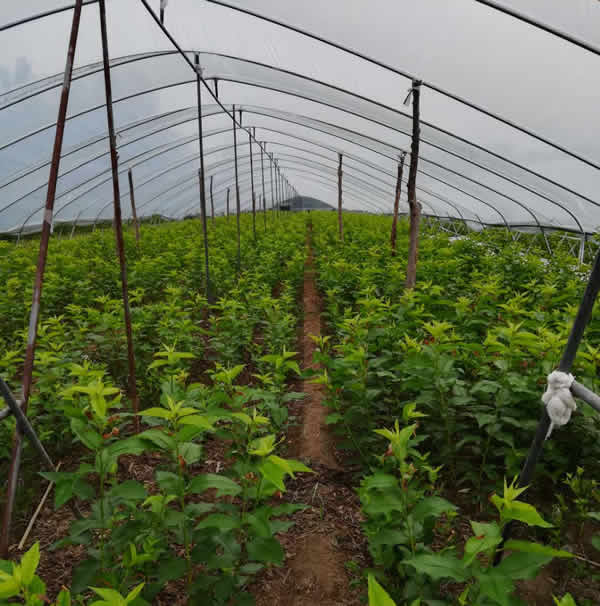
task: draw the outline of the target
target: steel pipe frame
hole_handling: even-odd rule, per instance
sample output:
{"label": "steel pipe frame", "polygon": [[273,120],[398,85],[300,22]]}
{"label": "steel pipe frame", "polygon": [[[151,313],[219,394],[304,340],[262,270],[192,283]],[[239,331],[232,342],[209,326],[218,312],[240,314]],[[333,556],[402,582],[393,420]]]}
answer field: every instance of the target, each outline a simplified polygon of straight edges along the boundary
{"label": "steel pipe frame", "polygon": [[[197,140],[197,135],[190,137],[183,137],[184,142],[176,144],[146,158],[136,163],[131,164],[131,160],[145,155],[150,152],[144,152],[135,156],[122,163],[132,168],[138,166],[163,154],[188,144],[193,143]],[[56,213],[55,217],[59,215],[63,210],[95,189],[109,182],[112,178],[109,177],[75,197],[61,207]],[[167,172],[169,168],[150,179],[138,184],[138,188]],[[229,129],[222,129],[217,131],[213,131],[204,136],[208,137],[224,133]],[[106,172],[110,172],[110,168],[86,181],[76,187],[80,187],[100,176]],[[21,228],[25,226],[31,217],[41,210],[41,207],[33,211],[26,219]],[[209,154],[227,149],[228,146],[222,146],[208,152]],[[69,190],[56,197],[58,199],[72,192]],[[93,202],[81,211],[79,215],[95,203]],[[151,150],[164,148],[164,144],[162,144]],[[127,169],[121,169],[118,174],[124,174]],[[198,159],[198,154],[189,158],[192,159]],[[124,194],[121,199],[125,198],[127,194]]]}
{"label": "steel pipe frame", "polygon": [[[422,157],[423,160],[469,181],[471,181],[480,186],[490,190],[498,195],[506,198],[512,202],[523,208],[532,216],[539,226],[539,222],[536,217],[528,207],[510,197],[479,182],[458,172],[431,161],[426,158]],[[269,117],[274,119],[278,119],[316,130],[330,136],[335,136],[343,139],[353,144],[365,147],[365,146],[357,143],[351,139],[347,139],[336,133],[332,133],[325,130],[320,130],[315,127],[304,124],[291,119],[272,115],[264,112],[258,112],[254,110],[245,110],[248,112]],[[364,138],[372,140],[388,147],[396,149],[393,145],[387,143],[376,139],[367,135],[346,129],[343,127],[313,119],[307,117],[307,119],[323,124],[332,128],[346,131]],[[183,108],[185,109],[174,110],[173,112],[160,114],[144,122],[136,121],[133,126],[125,127],[121,132],[139,125],[144,124],[155,119],[159,119],[164,118],[165,115],[180,113],[192,108]],[[157,131],[144,135],[125,144],[128,145],[139,140],[168,129],[186,122],[192,119],[191,117],[189,120],[184,120],[175,124],[162,128]],[[5,210],[24,197],[23,195],[19,200],[15,201],[1,209],[0,212]],[[79,184],[67,192],[63,192],[62,196],[74,189],[80,188],[82,184]],[[102,156],[98,156],[93,159],[84,163],[75,168],[78,168],[83,165],[101,157]],[[376,153],[382,153],[381,151],[370,148],[367,148]],[[569,214],[569,211],[558,205],[563,210]],[[385,154],[381,154],[387,157],[391,158],[391,156]],[[573,216],[574,220],[578,223],[577,219]],[[89,181],[94,179],[96,177],[92,177]],[[446,182],[443,182],[447,185],[451,185]],[[93,143],[98,142],[94,139]],[[219,114],[210,114],[214,116]]]}
{"label": "steel pipe frame", "polygon": [[[530,130],[515,122],[430,82],[371,57],[367,55],[288,23],[283,22],[221,0],[205,0],[208,2],[228,8],[295,32],[358,58],[411,81],[420,80],[423,86],[446,97],[464,105],[517,130],[594,168],[600,171],[600,166],[591,160],[580,155],[549,139]],[[146,0],[142,0],[145,4]]]}
{"label": "steel pipe frame", "polygon": [[[457,189],[463,193],[472,197],[480,202],[481,202],[493,208],[495,208],[488,204],[487,204],[483,201],[475,196],[464,191],[459,188],[457,188],[451,184],[448,183],[441,180],[443,182],[447,185],[456,189]],[[354,141],[346,139],[344,139],[353,144],[365,148],[365,146]],[[343,139],[343,138],[336,134],[334,134],[332,135],[331,133],[324,131],[320,131],[323,132],[329,136],[336,136]],[[380,150],[375,150],[371,148],[366,148],[375,153],[381,153]],[[505,197],[509,198],[500,192],[495,192],[504,197]],[[521,206],[521,204],[516,201],[512,200],[510,197],[509,199],[514,202]],[[432,175],[428,175],[435,179],[440,180],[439,178],[435,177]],[[156,133],[150,133],[144,136],[150,136]],[[392,146],[384,142],[381,142],[385,145],[392,147]],[[367,135],[361,135],[368,139],[369,138],[371,138]],[[306,125],[295,122],[295,123],[300,125],[302,126],[306,126]],[[273,116],[269,116],[269,114],[260,114],[262,115],[266,115],[270,117],[274,117]],[[524,207],[525,209],[526,210],[532,214],[529,210],[528,208]],[[449,170],[445,168],[446,167],[440,166],[442,169]],[[458,175],[464,178],[464,176],[459,173],[458,174]],[[486,185],[480,184],[481,185],[484,187],[488,187]],[[178,112],[184,111],[182,110],[175,110]],[[166,114],[161,114],[160,117],[162,117]],[[170,128],[175,125],[172,125],[166,128]],[[383,153],[384,156],[389,157],[391,157],[384,154]],[[541,229],[539,230],[543,232],[543,229]],[[280,118],[278,118],[284,120],[286,119]],[[288,120],[286,120],[292,122],[294,121]],[[500,212],[496,210],[498,209],[494,209],[497,211],[495,212]],[[539,222],[537,222],[540,227]],[[426,158],[425,161],[428,161]],[[81,185],[77,186],[80,187]],[[92,180],[94,178],[93,176]],[[245,110],[248,111],[250,110]],[[255,113],[257,112],[252,112]],[[148,152],[143,152],[146,153]],[[144,154],[139,154],[142,155]],[[438,163],[433,163],[436,164]],[[455,172],[457,171],[452,171]],[[496,190],[491,190],[494,191]],[[535,220],[535,215],[534,218]],[[507,224],[506,220],[505,221]]]}
{"label": "steel pipe frame", "polygon": [[[506,199],[524,209],[527,213],[531,215],[541,232],[543,233],[543,229],[536,215],[526,206],[513,198],[486,185],[476,180],[466,176],[458,172],[443,166],[426,158],[421,156],[422,160],[458,176],[479,186],[489,190],[498,195]],[[264,112],[259,112],[255,110],[251,110],[245,109],[246,112],[292,123],[331,136],[337,137],[350,143],[364,148],[388,158],[393,159],[393,156],[385,154],[379,150],[368,147],[353,140],[343,137],[337,133],[332,133],[322,129],[293,120],[288,117],[275,116]],[[374,141],[397,151],[400,149],[388,143],[374,138],[368,135],[354,131],[332,124],[309,118],[308,119],[323,125],[325,126],[355,134],[362,138]],[[442,180],[444,183],[468,195],[481,202],[481,199],[458,188]],[[171,113],[178,113],[186,110],[177,110]],[[160,114],[159,118],[164,117],[165,114]],[[4,209],[0,209],[0,213],[7,208],[6,206]],[[428,175],[437,180],[441,179]],[[570,212],[561,207],[566,213]],[[495,209],[498,214],[500,212]],[[149,134],[145,136],[152,136]],[[488,203],[487,205],[491,207]]]}
{"label": "steel pipe frame", "polygon": [[[343,88],[332,85],[289,70],[278,68],[262,63],[230,55],[199,51],[199,53],[226,58],[293,76],[337,91],[405,117],[410,118],[408,114],[386,105],[372,100]],[[499,154],[487,148],[429,122],[422,121],[423,124],[495,157],[569,192],[594,205],[598,203],[566,186],[561,184]],[[305,99],[354,115],[403,134],[410,137],[410,134],[391,125],[334,104],[327,103],[320,99],[302,95],[292,91],[280,89],[261,84],[220,76],[212,80],[219,79],[235,83],[263,88]],[[493,169],[472,160],[440,145],[422,138],[423,142],[493,174],[548,201],[553,201],[542,193],[532,189]],[[157,53],[126,56],[116,67],[140,60],[144,60],[177,53],[177,51],[162,51]],[[127,100],[147,93],[193,82],[192,79],[154,88],[124,97],[119,100]],[[93,111],[103,106],[97,106],[91,109],[72,116],[77,117],[88,111]],[[97,72],[91,72],[80,77],[86,77]],[[45,128],[37,130],[34,134],[40,132]],[[190,54],[198,51],[185,51]],[[24,138],[13,141],[14,144]],[[10,144],[0,147],[0,150]]]}
{"label": "steel pipe frame", "polygon": [[[221,102],[218,97],[210,88],[210,87],[206,81],[194,66],[183,50],[177,42],[157,16],[150,6],[147,0],[140,0],[142,4],[146,9],[148,13],[178,52],[198,77],[210,95],[222,109],[225,114],[231,118],[235,130],[238,126],[252,136],[249,130],[246,130],[241,124],[237,124],[235,116],[235,110],[230,114],[226,107]],[[259,145],[261,144],[257,141]]]}

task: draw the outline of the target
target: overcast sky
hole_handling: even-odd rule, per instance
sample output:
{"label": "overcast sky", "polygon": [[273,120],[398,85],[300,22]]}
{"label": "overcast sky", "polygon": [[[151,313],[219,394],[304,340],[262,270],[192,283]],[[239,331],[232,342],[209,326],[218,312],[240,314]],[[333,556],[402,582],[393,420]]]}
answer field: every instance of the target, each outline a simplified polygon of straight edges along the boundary
{"label": "overcast sky", "polygon": [[[309,30],[467,98],[600,164],[600,129],[597,118],[600,95],[600,58],[470,0],[326,0],[233,0],[237,4]],[[402,105],[410,81],[371,64],[271,24],[201,0],[170,0],[166,13],[166,25],[183,48],[227,54],[264,63],[312,77],[406,112]],[[362,166],[371,176],[357,172],[361,164],[348,160],[348,206],[358,207],[367,201],[387,210],[392,205],[394,160],[335,137],[263,115],[248,115],[246,124],[256,126],[259,138],[276,143],[290,181],[301,193],[334,202],[336,150],[364,159],[388,174]],[[600,179],[597,171],[445,97],[424,88],[422,98],[422,118],[528,166],[597,201]],[[72,12],[67,12],[0,33],[0,94],[62,71],[64,64]],[[397,132],[319,104],[249,86],[222,83],[222,101],[311,116],[375,137],[393,148],[406,148],[410,140]],[[173,48],[138,0],[108,0],[110,58]],[[543,17],[550,23],[595,43],[600,36],[600,3],[593,0],[506,0],[507,4]],[[194,76],[182,60],[172,57],[166,61],[141,62],[113,70],[115,98]],[[0,112],[0,126],[5,142],[56,120],[58,89]],[[541,221],[575,227],[568,214],[525,191],[425,147],[425,157],[464,172],[532,208]],[[195,86],[190,83],[116,105],[117,126],[160,113],[195,106]],[[52,131],[0,153],[0,182],[18,170],[50,158]],[[101,59],[97,5],[84,7],[75,66],[83,66]],[[453,201],[463,212],[497,222],[494,210],[423,174],[419,182],[426,189]],[[94,76],[74,83],[69,114],[103,102],[102,77]],[[66,4],[67,0],[24,0],[1,3],[0,24]],[[69,124],[65,147],[105,131],[105,113],[97,111]],[[521,206],[478,186],[468,183],[469,191],[517,222],[532,220]],[[599,208],[552,190],[550,195],[570,208],[588,230],[600,224]],[[196,126],[192,120],[127,148],[128,155],[193,134]],[[44,198],[42,191],[0,214],[0,228],[5,229],[30,214]],[[28,179],[3,189],[2,207],[47,180],[47,168],[42,167]],[[171,184],[192,176],[197,167],[194,161],[147,186],[141,198],[148,200]],[[198,151],[193,145],[139,168],[141,179]],[[194,207],[193,188],[177,199],[172,192],[147,205],[149,209]],[[102,158],[64,179],[65,190],[107,168]],[[111,199],[109,185],[97,188],[82,204],[72,203],[78,212]],[[223,191],[216,204],[224,205],[226,185],[231,181],[231,167],[226,167],[215,179]],[[465,189],[468,184],[423,162],[421,168]],[[208,147],[216,149],[231,141],[231,132],[212,135]],[[206,119],[206,130],[227,129],[227,121],[217,116]],[[453,212],[451,207],[423,192],[421,196],[442,213]],[[316,152],[330,157],[317,159],[323,166],[309,166],[315,175],[306,171]],[[258,76],[236,65],[240,79],[249,80]],[[67,169],[88,156],[74,155],[62,165]],[[232,156],[230,150],[214,153],[215,162]],[[99,154],[105,144],[100,142],[91,149]],[[533,181],[530,185],[539,191],[544,183]],[[351,178],[373,183],[372,189]],[[305,149],[292,151],[286,144]],[[158,11],[158,0],[150,4]]]}

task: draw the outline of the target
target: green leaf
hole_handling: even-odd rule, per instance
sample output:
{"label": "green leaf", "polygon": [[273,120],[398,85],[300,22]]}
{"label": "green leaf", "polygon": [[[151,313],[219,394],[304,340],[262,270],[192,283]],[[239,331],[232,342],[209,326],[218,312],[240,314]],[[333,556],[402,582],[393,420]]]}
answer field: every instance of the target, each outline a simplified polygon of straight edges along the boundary
{"label": "green leaf", "polygon": [[186,442],[179,445],[179,451],[180,455],[184,460],[186,464],[191,465],[197,462],[201,459],[202,455],[202,445],[192,442]]}
{"label": "green leaf", "polygon": [[187,561],[182,558],[172,557],[161,561],[158,567],[157,582],[162,585],[170,581],[183,577],[187,569]]}
{"label": "green leaf", "polygon": [[155,475],[160,488],[165,494],[180,495],[184,493],[184,483],[183,479],[173,472],[163,471],[157,471]]}
{"label": "green leaf", "polygon": [[212,431],[214,428],[211,422],[207,417],[195,414],[193,415],[189,415],[181,418],[178,422],[182,425],[188,425],[204,430],[208,431]]}
{"label": "green leaf", "polygon": [[5,578],[5,579],[0,576],[0,599],[6,599],[11,597],[16,596],[20,593],[20,588],[19,584],[16,580],[11,577]]}
{"label": "green leaf", "polygon": [[162,450],[171,451],[175,450],[175,440],[163,431],[155,428],[144,431],[136,437],[142,440],[146,440]]}
{"label": "green leaf", "polygon": [[373,575],[369,573],[368,578],[368,602],[369,606],[396,606],[395,603],[386,591],[377,581]]}
{"label": "green leaf", "polygon": [[544,555],[552,558],[556,557],[565,558],[571,558],[576,557],[572,553],[562,550],[558,550],[542,544],[532,542],[516,540],[508,540],[505,545],[505,549],[520,552]]}
{"label": "green leaf", "polygon": [[71,418],[71,429],[76,436],[89,450],[96,451],[103,445],[103,439],[100,434],[89,427],[90,426],[81,419]]}
{"label": "green leaf", "polygon": [[427,497],[418,502],[411,512],[412,519],[420,523],[429,517],[438,517],[443,514],[454,511],[458,508],[448,501],[440,497],[434,496]]}
{"label": "green leaf", "polygon": [[240,520],[235,516],[217,513],[209,515],[200,522],[196,527],[196,529],[211,528],[216,528],[222,531],[229,531],[240,527]]}
{"label": "green leaf", "polygon": [[259,537],[247,543],[246,547],[248,554],[248,558],[255,561],[267,563],[272,563],[280,566],[283,562],[285,555],[280,543],[274,537],[264,538]]}
{"label": "green leaf", "polygon": [[520,521],[530,526],[536,526],[544,528],[551,528],[553,525],[545,521],[537,511],[535,507],[527,503],[519,501],[512,501],[504,506],[501,510],[501,518],[503,521],[514,520]]}
{"label": "green leaf", "polygon": [[263,475],[263,477],[275,486],[281,491],[285,491],[284,479],[286,474],[285,470],[270,460],[267,459],[262,461],[258,468],[259,472]]}
{"label": "green leaf", "polygon": [[113,498],[131,501],[143,500],[148,496],[146,490],[142,484],[133,480],[127,480],[119,484],[118,484],[110,491],[109,496]]}
{"label": "green leaf", "polygon": [[55,606],[71,606],[72,602],[71,599],[71,595],[68,589],[62,589],[57,597],[56,601]]}
{"label": "green leaf", "polygon": [[462,582],[466,580],[466,573],[462,562],[452,555],[447,554],[443,555],[437,554],[422,554],[403,561],[403,564],[409,565],[413,567],[418,571],[429,576],[435,580],[451,578],[458,582]]}
{"label": "green leaf", "polygon": [[511,600],[511,595],[514,590],[514,584],[510,579],[500,574],[492,568],[484,574],[476,576],[479,582],[481,594],[489,598],[500,606],[511,606],[515,603]]}
{"label": "green leaf", "polygon": [[144,586],[144,583],[142,583],[137,586],[126,596],[125,601],[128,604],[134,601],[142,590]]}
{"label": "green leaf", "polygon": [[344,418],[342,414],[337,412],[335,412],[326,416],[325,422],[329,425],[340,423],[343,419]]}
{"label": "green leaf", "polygon": [[577,605],[571,594],[567,593],[560,599],[556,597],[553,597],[556,606],[577,606]]}
{"label": "green leaf", "polygon": [[591,541],[592,546],[597,550],[600,551],[600,535],[596,534],[597,535],[592,536]]}
{"label": "green leaf", "polygon": [[191,493],[200,494],[211,488],[217,489],[217,496],[235,496],[241,493],[241,487],[233,480],[222,475],[209,473],[200,475],[193,478],[189,485],[189,490]]}
{"label": "green leaf", "polygon": [[536,577],[541,567],[552,561],[552,556],[540,554],[521,552],[516,551],[505,557],[502,560],[496,567],[496,571],[500,574],[510,579],[517,580],[532,579]]}
{"label": "green leaf", "polygon": [[27,587],[33,581],[34,575],[40,560],[40,555],[39,542],[36,542],[22,557],[20,564],[23,584]]}
{"label": "green leaf", "polygon": [[95,593],[104,599],[104,601],[99,601],[92,604],[92,606],[126,606],[126,602],[119,592],[113,589],[107,588],[90,587]]}
{"label": "green leaf", "polygon": [[500,527],[495,523],[479,523],[471,520],[471,525],[475,536],[468,539],[465,545],[463,562],[465,566],[470,565],[478,554],[488,552],[493,549],[501,542],[502,538]]}
{"label": "green leaf", "polygon": [[164,419],[169,421],[173,417],[173,413],[166,409],[158,407],[152,407],[139,412],[139,415],[143,417],[151,417]]}

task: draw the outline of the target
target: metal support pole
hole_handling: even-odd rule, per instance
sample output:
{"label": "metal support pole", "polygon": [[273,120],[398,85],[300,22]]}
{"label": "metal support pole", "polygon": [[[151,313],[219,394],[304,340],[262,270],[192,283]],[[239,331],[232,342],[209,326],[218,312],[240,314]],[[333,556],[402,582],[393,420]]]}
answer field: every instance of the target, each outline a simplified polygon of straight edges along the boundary
{"label": "metal support pole", "polygon": [[399,204],[401,193],[401,187],[404,163],[405,162],[406,152],[404,152],[399,156],[396,188],[392,224],[390,239],[391,245],[391,255],[395,257],[396,253],[397,225],[399,208]]}
{"label": "metal support pole", "polygon": [[105,0],[99,0],[99,6],[105,85],[108,129],[110,148],[111,164],[113,180],[114,214],[114,227],[120,268],[123,304],[128,354],[129,386],[129,395],[135,415],[134,419],[135,431],[139,432],[139,406],[136,381],[135,354],[134,350],[130,307],[128,293],[127,271],[122,226],[122,220],[120,200],[120,191],[118,171],[118,158],[112,102],[112,86],[110,72],[110,63],[109,58]]}
{"label": "metal support pole", "polygon": [[211,216],[213,225],[214,225],[215,219],[214,205],[213,190],[213,175],[211,175],[210,180],[210,192],[211,212]]}
{"label": "metal support pole", "polygon": [[251,189],[252,203],[252,216],[253,234],[253,238],[256,242],[256,201],[254,185],[254,177],[253,160],[252,141],[252,137],[249,131],[248,137],[249,135],[250,161]]}
{"label": "metal support pole", "polygon": [[237,236],[237,250],[236,270],[239,275],[241,267],[241,247],[240,224],[240,203],[239,186],[238,165],[237,142],[237,125],[235,117],[235,104],[233,107],[233,127],[234,149],[235,177],[236,199],[236,214]]}
{"label": "metal support pole", "polygon": [[216,99],[219,100],[219,94],[218,83],[218,79],[216,78],[214,78],[214,90]]}
{"label": "metal support pole", "polygon": [[[204,169],[203,130],[201,95],[201,70],[199,60],[199,54],[195,53],[195,59],[197,94],[198,116],[199,159],[200,159],[199,177],[200,197],[201,215],[204,246],[205,268],[206,297],[209,304],[212,304],[212,293],[210,276],[209,253],[207,229],[207,220],[206,199]],[[212,190],[212,176],[211,178],[211,192]]]}
{"label": "metal support pole", "polygon": [[342,209],[342,187],[343,169],[342,171],[343,154],[339,152],[338,156],[339,160],[338,169],[338,222],[339,238],[342,243],[344,240],[343,226]]}
{"label": "metal support pole", "polygon": [[418,166],[420,131],[420,91],[421,81],[413,80],[411,92],[413,103],[413,115],[411,149],[411,159],[410,163],[407,194],[410,210],[409,246],[406,279],[406,289],[414,288],[416,281],[416,274],[418,251],[419,225],[421,212],[420,206],[416,198],[416,183]]}
{"label": "metal support pole", "polygon": [[583,264],[585,260],[585,246],[587,238],[586,234],[582,234],[580,242],[579,253],[578,257],[579,263],[579,264]]}
{"label": "metal support pole", "polygon": [[[562,357],[556,370],[566,373],[570,372],[572,366],[586,327],[591,319],[594,304],[600,290],[600,250],[596,257],[577,315],[575,319]],[[527,457],[518,479],[518,487],[524,487],[529,486],[537,462],[540,456],[551,422],[545,406],[543,409],[541,417]],[[500,563],[502,557],[502,549],[504,542],[508,540],[511,534],[513,526],[512,521],[504,528],[503,541],[495,557],[494,564]]]}
{"label": "metal support pole", "polygon": [[229,219],[230,213],[230,189],[228,186],[227,190],[226,201],[226,213],[227,219]]}
{"label": "metal support pole", "polygon": [[135,228],[136,242],[139,246],[140,240],[140,231],[135,202],[134,188],[132,170],[130,167],[128,170],[128,175],[130,195],[130,199],[132,212],[132,216]]}
{"label": "metal support pole", "polygon": [[261,164],[262,186],[262,202],[263,208],[264,226],[265,232],[267,227],[266,206],[265,185],[264,162],[264,153],[263,146],[260,147],[261,155]]}
{"label": "metal support pole", "polygon": [[[49,177],[44,219],[42,228],[29,324],[28,337],[23,374],[22,412],[26,412],[31,389],[35,351],[44,275],[47,257],[49,240],[51,232],[52,220],[64,133],[64,129],[68,105],[74,58],[76,50],[83,0],[76,0],[74,10],[59,108],[53,152]],[[7,558],[11,524],[22,452],[22,437],[18,431],[14,434],[11,462],[8,478],[2,528],[0,536],[0,558]]]}
{"label": "metal support pole", "polygon": [[273,159],[272,154],[269,154],[270,162],[270,170],[271,192],[271,205],[272,203],[271,209],[273,210],[275,209],[274,194],[273,170]]}

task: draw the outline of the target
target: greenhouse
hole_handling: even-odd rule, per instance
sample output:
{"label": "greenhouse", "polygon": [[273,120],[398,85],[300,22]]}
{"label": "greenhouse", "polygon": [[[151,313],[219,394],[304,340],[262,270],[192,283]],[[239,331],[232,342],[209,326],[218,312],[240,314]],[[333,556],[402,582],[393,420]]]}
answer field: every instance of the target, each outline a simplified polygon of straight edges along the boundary
{"label": "greenhouse", "polygon": [[263,0],[20,0],[0,8],[0,273],[4,285],[0,299],[0,604],[160,605],[579,606],[600,605],[600,322],[594,306],[600,286],[600,134],[596,125],[600,94],[600,5],[595,0],[420,0],[331,0],[322,3]]}

